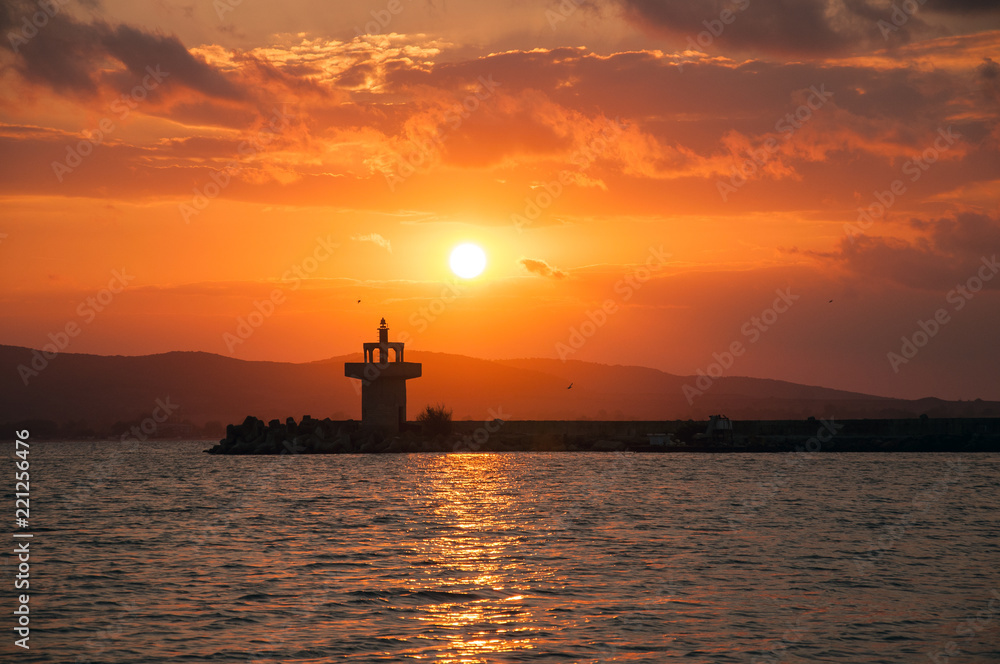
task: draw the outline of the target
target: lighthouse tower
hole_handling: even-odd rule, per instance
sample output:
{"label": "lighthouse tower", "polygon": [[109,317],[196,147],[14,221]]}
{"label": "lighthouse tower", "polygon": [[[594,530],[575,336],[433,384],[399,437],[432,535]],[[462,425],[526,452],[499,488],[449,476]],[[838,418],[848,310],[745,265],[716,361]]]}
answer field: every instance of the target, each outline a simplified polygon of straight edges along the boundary
{"label": "lighthouse tower", "polygon": [[[404,343],[388,341],[388,328],[383,317],[378,329],[379,339],[377,343],[363,343],[364,361],[360,363],[353,362],[345,363],[345,376],[361,380],[362,412],[362,426],[376,428],[388,433],[398,433],[406,422],[406,380],[421,377],[421,363],[404,362]],[[394,361],[389,361],[389,349],[394,352]]]}

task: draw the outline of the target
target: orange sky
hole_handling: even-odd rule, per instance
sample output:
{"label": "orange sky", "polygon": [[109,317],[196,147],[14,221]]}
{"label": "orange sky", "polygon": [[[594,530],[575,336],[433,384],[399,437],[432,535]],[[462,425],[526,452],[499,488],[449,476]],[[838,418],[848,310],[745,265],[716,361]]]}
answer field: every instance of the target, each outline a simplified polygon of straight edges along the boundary
{"label": "orange sky", "polygon": [[[736,341],[746,346],[726,374],[768,377],[892,396],[1000,399],[999,298],[991,260],[1000,250],[1000,13],[977,2],[926,2],[915,16],[893,16],[891,3],[752,2],[610,0],[506,3],[412,0],[177,3],[57,2],[45,13],[34,2],[5,3],[0,51],[0,280],[0,343],[41,348],[69,324],[80,326],[64,350],[106,355],[201,350],[247,359],[307,361],[360,350],[383,315],[410,347],[490,358],[555,357],[650,366],[683,375],[706,369]],[[482,245],[490,261],[483,276],[456,285],[446,260],[452,247],[466,241]],[[892,359],[939,314],[941,321],[911,358]],[[255,310],[253,332],[231,341]],[[780,289],[793,304],[774,307]]]}

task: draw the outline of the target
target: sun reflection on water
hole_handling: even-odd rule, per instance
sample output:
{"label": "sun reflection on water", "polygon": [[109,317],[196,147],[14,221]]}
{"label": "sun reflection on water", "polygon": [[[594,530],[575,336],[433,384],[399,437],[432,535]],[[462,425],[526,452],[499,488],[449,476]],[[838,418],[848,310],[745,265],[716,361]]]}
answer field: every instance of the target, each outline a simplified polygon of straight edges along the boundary
{"label": "sun reflection on water", "polygon": [[533,648],[533,636],[520,634],[532,632],[529,617],[524,610],[525,593],[518,584],[521,563],[517,554],[521,538],[514,526],[513,516],[517,511],[519,487],[512,479],[508,462],[503,456],[490,454],[452,454],[427,458],[428,495],[433,505],[433,519],[439,531],[417,544],[421,554],[434,561],[445,577],[424,586],[425,590],[462,594],[465,599],[458,601],[443,601],[425,607],[419,618],[428,630],[448,638],[451,657],[434,657],[439,662],[488,662],[491,655]]}

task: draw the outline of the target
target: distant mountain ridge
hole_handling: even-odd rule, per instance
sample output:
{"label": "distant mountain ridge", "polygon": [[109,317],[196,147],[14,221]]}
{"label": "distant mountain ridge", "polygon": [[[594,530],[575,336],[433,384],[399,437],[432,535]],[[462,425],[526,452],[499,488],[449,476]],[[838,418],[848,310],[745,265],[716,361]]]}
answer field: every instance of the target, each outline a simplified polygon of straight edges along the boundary
{"label": "distant mountain ridge", "polygon": [[[768,379],[721,376],[690,404],[682,391],[684,384],[695,385],[697,377],[673,375],[651,368],[541,359],[486,360],[457,355],[409,350],[407,360],[423,363],[423,377],[408,382],[408,414],[411,419],[427,404],[441,403],[454,410],[454,419],[567,420],[651,420],[706,419],[709,414],[723,413],[734,419],[789,419],[830,416],[840,418],[971,417],[1000,417],[1000,402],[956,402],[937,399],[902,400]],[[304,363],[241,360],[204,352],[176,352],[139,356],[105,356],[61,352],[24,385],[17,366],[30,366],[36,350],[0,345],[0,422],[8,424],[30,421],[55,423],[58,427],[81,428],[104,434],[116,423],[140,420],[152,412],[158,400],[168,399],[178,407],[170,422],[188,421],[201,428],[206,422],[231,423],[251,414],[264,420],[309,415],[315,418],[350,419],[360,418],[360,394],[356,382],[344,376],[343,362],[361,360],[361,353]]]}

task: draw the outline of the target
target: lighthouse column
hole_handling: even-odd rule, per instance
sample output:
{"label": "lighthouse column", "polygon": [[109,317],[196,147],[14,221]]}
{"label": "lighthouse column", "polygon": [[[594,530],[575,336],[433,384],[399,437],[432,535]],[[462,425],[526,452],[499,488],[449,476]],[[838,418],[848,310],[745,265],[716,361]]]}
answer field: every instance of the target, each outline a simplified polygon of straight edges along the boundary
{"label": "lighthouse column", "polygon": [[[422,368],[421,363],[403,362],[403,342],[388,342],[388,329],[384,317],[378,329],[378,343],[364,343],[364,361],[360,363],[345,363],[345,375],[362,381],[362,426],[390,433],[398,433],[406,424],[406,380],[421,376]],[[395,361],[389,361],[389,349],[395,352]]]}

